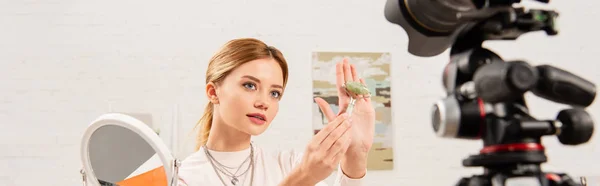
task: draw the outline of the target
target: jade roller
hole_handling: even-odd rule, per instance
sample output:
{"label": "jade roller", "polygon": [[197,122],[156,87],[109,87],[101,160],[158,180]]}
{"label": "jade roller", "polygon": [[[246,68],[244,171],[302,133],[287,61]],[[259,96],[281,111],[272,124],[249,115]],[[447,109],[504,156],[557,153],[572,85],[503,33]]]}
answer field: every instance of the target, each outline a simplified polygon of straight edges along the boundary
{"label": "jade roller", "polygon": [[347,113],[349,117],[350,116],[351,116],[356,100],[360,98],[366,98],[370,96],[370,92],[368,88],[366,86],[359,82],[353,81],[347,81],[343,86],[344,89],[349,96],[350,98],[350,102],[347,108],[345,113]]}

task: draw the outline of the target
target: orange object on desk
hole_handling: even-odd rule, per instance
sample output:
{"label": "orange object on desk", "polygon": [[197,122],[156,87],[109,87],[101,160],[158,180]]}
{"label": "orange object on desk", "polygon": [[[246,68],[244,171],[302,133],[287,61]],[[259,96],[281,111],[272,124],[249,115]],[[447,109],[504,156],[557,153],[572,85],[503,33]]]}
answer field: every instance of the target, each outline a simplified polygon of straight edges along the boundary
{"label": "orange object on desk", "polygon": [[163,166],[161,166],[141,174],[122,181],[117,183],[120,186],[166,186],[167,184],[167,180],[165,171]]}

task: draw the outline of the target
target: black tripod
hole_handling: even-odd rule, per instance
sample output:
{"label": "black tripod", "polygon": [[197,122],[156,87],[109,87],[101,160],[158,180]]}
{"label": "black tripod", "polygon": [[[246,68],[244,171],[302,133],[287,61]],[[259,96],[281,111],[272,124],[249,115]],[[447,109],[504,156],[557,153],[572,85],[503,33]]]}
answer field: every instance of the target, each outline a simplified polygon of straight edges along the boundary
{"label": "black tripod", "polygon": [[[556,11],[534,10],[527,11],[509,6],[497,6],[487,5],[491,7],[471,14],[463,14],[465,19],[476,19],[485,17],[485,19],[468,26],[470,28],[458,37],[451,50],[451,59],[444,71],[443,83],[447,92],[447,97],[435,104],[433,112],[433,127],[438,136],[467,139],[483,139],[484,148],[476,155],[472,155],[462,161],[465,167],[484,167],[483,175],[476,175],[461,178],[456,186],[504,186],[517,185],[546,186],[573,186],[581,184],[564,173],[551,173],[542,171],[540,165],[548,160],[540,138],[546,135],[557,135],[561,143],[567,145],[575,145],[586,143],[593,135],[593,122],[591,117],[584,109],[594,101],[596,93],[595,84],[561,69],[548,65],[532,66],[524,61],[504,61],[500,56],[480,46],[486,40],[514,40],[520,35],[528,32],[544,30],[548,35],[556,35],[554,20],[557,15]],[[539,97],[562,104],[570,105],[571,109],[566,109],[559,112],[556,120],[539,120],[530,115],[523,95],[528,91]]]}

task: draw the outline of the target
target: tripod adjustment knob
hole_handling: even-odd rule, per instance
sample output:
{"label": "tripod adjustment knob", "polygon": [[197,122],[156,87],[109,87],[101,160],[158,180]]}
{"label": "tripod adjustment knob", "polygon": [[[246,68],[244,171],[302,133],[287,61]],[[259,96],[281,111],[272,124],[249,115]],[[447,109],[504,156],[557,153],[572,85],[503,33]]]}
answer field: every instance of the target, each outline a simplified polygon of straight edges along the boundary
{"label": "tripod adjustment knob", "polygon": [[525,62],[521,61],[513,61],[509,62],[494,62],[480,67],[475,73],[473,79],[475,83],[475,91],[480,98],[489,103],[509,102],[521,97],[526,92],[535,86],[538,79],[538,74],[536,69]]}
{"label": "tripod adjustment knob", "polygon": [[561,143],[567,145],[577,145],[585,143],[590,139],[593,133],[594,129],[594,124],[591,116],[585,110],[577,108],[567,109],[560,111],[556,119],[561,122],[563,126],[559,130],[558,138]]}

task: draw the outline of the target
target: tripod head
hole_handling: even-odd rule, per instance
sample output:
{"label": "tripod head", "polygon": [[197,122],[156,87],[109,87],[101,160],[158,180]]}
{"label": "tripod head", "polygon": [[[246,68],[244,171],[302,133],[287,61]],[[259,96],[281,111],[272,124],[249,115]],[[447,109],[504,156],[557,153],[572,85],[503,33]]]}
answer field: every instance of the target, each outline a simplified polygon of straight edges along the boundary
{"label": "tripod head", "polygon": [[[477,140],[481,138],[484,147],[476,155],[472,155],[462,161],[465,167],[484,167],[485,174],[462,179],[457,185],[510,185],[514,178],[530,178],[532,185],[578,185],[565,174],[559,173],[543,173],[539,165],[547,161],[541,138],[548,135],[556,135],[561,143],[567,145],[577,145],[585,143],[591,138],[594,129],[592,117],[584,110],[595,100],[596,89],[594,84],[565,70],[548,65],[533,66],[522,60],[506,61],[493,52],[480,46],[487,40],[514,40],[526,33],[543,30],[547,35],[554,35],[558,33],[555,22],[558,13],[548,10],[516,8],[511,6],[517,0],[489,0],[485,1],[487,8],[457,14],[458,19],[468,23],[455,33],[457,37],[452,44],[450,61],[445,68],[442,79],[447,97],[434,105],[432,113],[432,125],[436,134],[441,137]],[[556,103],[569,105],[571,108],[560,111],[555,119],[537,119],[530,114],[524,96],[527,92]]]}

